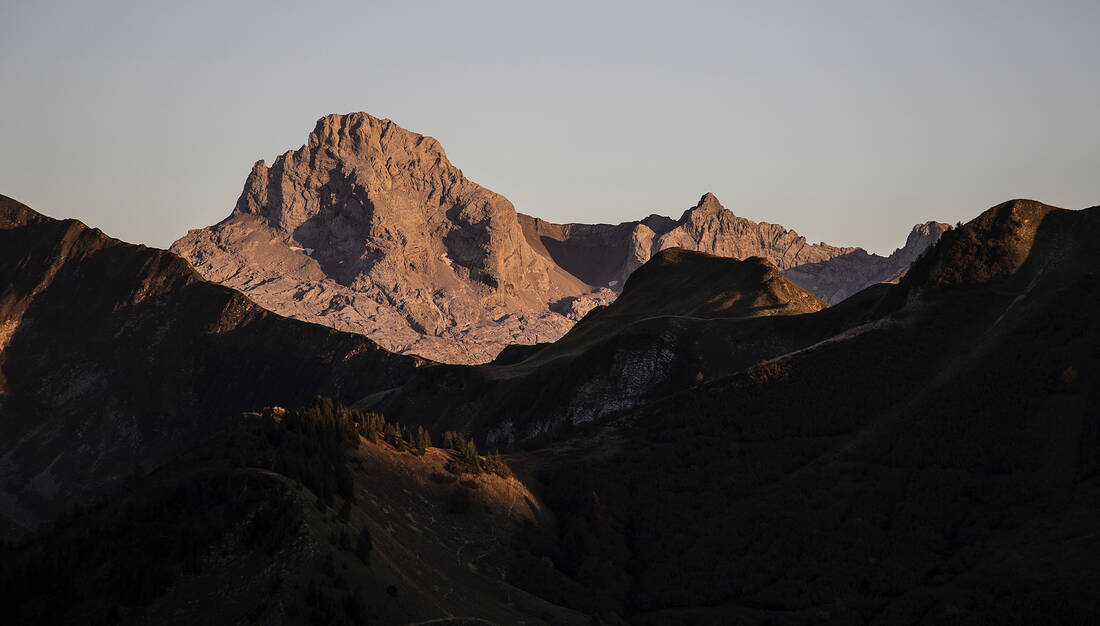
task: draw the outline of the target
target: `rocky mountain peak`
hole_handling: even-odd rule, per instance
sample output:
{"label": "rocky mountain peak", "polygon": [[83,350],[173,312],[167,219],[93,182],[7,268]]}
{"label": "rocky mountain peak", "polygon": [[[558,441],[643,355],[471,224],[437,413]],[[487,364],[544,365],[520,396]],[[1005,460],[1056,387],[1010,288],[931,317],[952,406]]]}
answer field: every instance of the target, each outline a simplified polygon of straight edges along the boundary
{"label": "rocky mountain peak", "polygon": [[[389,120],[381,120],[362,112],[343,115],[329,115],[320,119],[303,147],[279,156],[269,168],[264,161],[257,162],[249,176],[235,212],[261,215],[281,230],[292,232],[320,214],[343,213],[368,220],[377,211],[411,213],[408,217],[422,217],[463,200],[470,201],[482,210],[499,205],[512,210],[506,200],[466,180],[462,173],[449,162],[440,144],[435,139],[406,130]],[[420,203],[393,203],[392,196],[415,195]]]}
{"label": "rocky mountain peak", "polygon": [[931,221],[914,225],[903,247],[896,250],[890,257],[897,265],[909,266],[926,250],[940,239],[944,233],[952,228],[949,224]]}
{"label": "rocky mountain peak", "polygon": [[[206,278],[238,289],[277,313],[367,335],[388,349],[448,362],[473,363],[490,361],[506,344],[554,341],[590,310],[614,299],[632,272],[666,248],[683,248],[736,259],[759,256],[784,271],[862,254],[859,249],[807,243],[804,237],[779,225],[755,222],[732,214],[709,192],[677,220],[658,215],[619,224],[556,224],[519,214],[507,199],[467,179],[449,160],[437,140],[364,113],[321,117],[303,146],[280,155],[269,167],[263,160],[254,165],[230,217],[206,229],[191,231],[172,246]],[[824,288],[810,277],[790,277],[815,294],[831,301],[866,285],[865,259],[832,277]]]}
{"label": "rocky mountain peak", "polygon": [[713,215],[722,212],[726,210],[717,197],[711,192],[704,193],[695,206],[685,211],[683,219],[693,216]]}
{"label": "rocky mountain peak", "polygon": [[[321,117],[304,146],[279,156],[269,168],[261,161],[254,166],[232,216],[213,228],[189,233],[172,247],[208,277],[241,289],[277,312],[324,322],[337,328],[367,334],[392,351],[412,351],[449,361],[488,361],[505,344],[526,338],[520,328],[530,328],[532,338],[556,338],[572,323],[568,317],[552,312],[551,305],[590,292],[591,288],[527,245],[514,208],[508,200],[470,181],[450,163],[438,141],[364,113]],[[456,342],[455,336],[469,337],[471,332],[482,340]],[[565,302],[559,309],[576,310]]]}

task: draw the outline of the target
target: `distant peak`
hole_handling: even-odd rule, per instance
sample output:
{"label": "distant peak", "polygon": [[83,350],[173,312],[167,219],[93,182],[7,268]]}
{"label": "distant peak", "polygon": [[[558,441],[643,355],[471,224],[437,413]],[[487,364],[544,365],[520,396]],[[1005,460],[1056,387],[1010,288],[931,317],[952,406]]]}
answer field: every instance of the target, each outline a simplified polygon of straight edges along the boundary
{"label": "distant peak", "polygon": [[314,130],[315,134],[326,129],[338,128],[347,125],[358,123],[366,123],[372,125],[392,124],[392,120],[378,118],[365,112],[350,112],[352,113],[340,114],[335,113],[325,115],[318,119]]}
{"label": "distant peak", "polygon": [[708,192],[703,194],[694,209],[705,209],[707,208],[720,209],[724,208],[717,197],[712,192]]}
{"label": "distant peak", "polygon": [[945,232],[953,228],[949,224],[933,221],[929,221],[924,223],[919,223],[913,226],[908,239],[932,237],[937,240]]}
{"label": "distant peak", "polygon": [[671,230],[676,227],[677,223],[676,221],[668,217],[655,214],[651,214],[639,222],[649,228],[657,234],[663,234]]}
{"label": "distant peak", "polygon": [[331,114],[321,117],[309,137],[309,147],[322,146],[359,152],[367,151],[379,147],[385,151],[390,144],[427,151],[443,155],[443,150],[438,141],[433,138],[406,129],[387,118],[378,118],[362,111],[343,114]]}
{"label": "distant peak", "polygon": [[713,193],[707,192],[701,197],[696,205],[684,212],[680,219],[681,223],[691,220],[696,220],[702,218],[706,218],[726,211],[718,199]]}

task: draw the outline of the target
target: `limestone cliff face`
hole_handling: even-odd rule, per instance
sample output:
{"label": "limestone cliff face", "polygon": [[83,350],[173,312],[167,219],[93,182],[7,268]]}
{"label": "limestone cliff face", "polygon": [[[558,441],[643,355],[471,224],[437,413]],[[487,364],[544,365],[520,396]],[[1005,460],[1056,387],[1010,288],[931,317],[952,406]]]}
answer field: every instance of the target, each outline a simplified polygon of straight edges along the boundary
{"label": "limestone cliff face", "polygon": [[745,219],[724,208],[713,194],[707,193],[677,220],[654,215],[640,221],[614,225],[553,224],[534,218],[520,216],[530,243],[552,257],[558,264],[595,285],[606,285],[618,291],[632,272],[663,249],[679,248],[739,259],[755,256],[766,259],[802,287],[831,304],[835,304],[868,286],[881,282],[896,282],[914,261],[950,227],[946,224],[931,222],[915,226],[905,245],[888,257],[868,253],[861,248],[832,246],[824,243],[812,244],[796,232],[779,225]]}
{"label": "limestone cliff face", "polygon": [[171,249],[189,261],[204,277],[242,291],[258,303],[280,314],[366,335],[387,349],[451,363],[490,362],[505,345],[555,341],[592,308],[612,302],[632,272],[662,250],[675,247],[740,259],[758,255],[784,271],[844,260],[835,272],[831,267],[790,276],[816,295],[832,302],[877,280],[881,258],[857,249],[807,243],[804,237],[779,225],[754,222],[732,214],[709,192],[677,220],[657,215],[621,224],[555,224],[517,213],[509,200],[470,181],[450,163],[439,142],[364,113],[322,117],[302,148],[280,155],[271,166],[257,162],[231,215],[219,224],[187,233]]}
{"label": "limestone cliff face", "polygon": [[653,215],[643,220],[615,225],[557,225],[521,215],[530,240],[541,239],[545,250],[560,264],[595,284],[605,284],[620,291],[630,274],[663,249],[679,248],[739,259],[755,256],[763,258],[783,270],[805,264],[820,262],[854,252],[859,248],[839,248],[822,243],[810,244],[796,232],[775,224],[759,223],[737,216],[722,206],[716,196],[707,192],[695,206],[685,211],[679,220]]}
{"label": "limestone cliff face", "polygon": [[[188,259],[204,276],[240,290],[275,312],[367,335],[389,349],[454,362],[489,361],[504,344],[557,339],[575,320],[550,309],[558,302],[565,311],[571,300],[594,290],[527,246],[515,210],[508,200],[466,179],[448,160],[437,140],[404,130],[392,122],[357,113],[322,117],[305,146],[279,156],[271,167],[257,162],[231,215],[219,225],[191,232],[173,245],[173,250]],[[589,297],[600,303],[611,299],[612,291],[596,289]]]}
{"label": "limestone cliff face", "polygon": [[868,286],[879,283],[893,283],[898,281],[924,252],[937,242],[951,227],[947,224],[936,222],[915,225],[907,239],[906,244],[887,257],[871,254],[857,248],[846,254],[821,262],[804,264],[789,268],[786,275],[800,285],[832,304],[836,304]]}

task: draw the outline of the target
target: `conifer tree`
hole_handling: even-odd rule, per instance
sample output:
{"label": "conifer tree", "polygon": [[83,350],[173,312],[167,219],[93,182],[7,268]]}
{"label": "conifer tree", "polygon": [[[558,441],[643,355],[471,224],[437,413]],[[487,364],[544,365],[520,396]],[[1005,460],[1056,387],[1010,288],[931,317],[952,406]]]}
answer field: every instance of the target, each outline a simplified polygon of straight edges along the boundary
{"label": "conifer tree", "polygon": [[418,453],[422,455],[426,453],[426,449],[432,445],[432,444],[429,432],[421,425],[417,427],[415,438],[415,446]]}
{"label": "conifer tree", "polygon": [[478,450],[474,441],[469,439],[465,444],[465,446],[461,453],[463,459],[471,464],[476,468],[480,469]]}

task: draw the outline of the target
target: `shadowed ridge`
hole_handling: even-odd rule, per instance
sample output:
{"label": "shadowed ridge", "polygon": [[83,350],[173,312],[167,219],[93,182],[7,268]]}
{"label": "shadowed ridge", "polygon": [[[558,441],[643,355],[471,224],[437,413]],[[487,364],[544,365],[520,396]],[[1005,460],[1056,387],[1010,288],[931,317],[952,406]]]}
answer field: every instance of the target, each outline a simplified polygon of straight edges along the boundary
{"label": "shadowed ridge", "polygon": [[23,204],[7,196],[0,194],[0,229],[9,229],[40,222],[46,221],[51,219],[37,212]]}
{"label": "shadowed ridge", "polygon": [[[1019,199],[994,207],[944,237],[899,285],[876,285],[819,314],[763,320],[806,322],[853,307],[874,306],[880,295],[910,295],[909,305],[805,348],[762,361],[621,413],[601,426],[529,454],[525,466],[546,476],[547,503],[573,535],[558,537],[563,561],[574,558],[579,581],[595,566],[612,569],[593,591],[624,608],[626,622],[642,624],[687,623],[1091,623],[1100,612],[1100,538],[1096,533],[1100,487],[1097,459],[1100,358],[1100,209],[1064,210]],[[571,536],[601,529],[600,549],[578,548]],[[579,494],[598,499],[601,515],[594,524],[586,521]]]}
{"label": "shadowed ridge", "polygon": [[827,304],[788,280],[773,264],[758,256],[740,260],[677,248],[665,248],[630,276],[620,296],[608,306],[593,310],[561,339],[538,353],[534,360],[550,360],[563,353],[577,353],[623,333],[627,326],[653,320],[666,323],[792,315],[815,312],[827,308]]}
{"label": "shadowed ridge", "polygon": [[[1087,217],[1097,212],[1092,210],[1072,211],[1025,199],[1015,199],[993,206],[960,227],[950,229],[924,254],[915,261],[896,289],[883,300],[881,311],[892,311],[930,291],[938,291],[955,286],[976,285],[996,282],[1014,277],[1028,264],[1041,263],[1038,258],[1066,245],[1065,254],[1070,248],[1080,246],[1081,237],[1076,237],[1048,219],[1052,215],[1068,215],[1075,225],[1066,228],[1088,228],[1097,220]],[[1044,237],[1038,237],[1042,229],[1049,233]]]}
{"label": "shadowed ridge", "polygon": [[772,263],[760,257],[750,257],[740,260],[677,248],[668,248],[661,251],[629,277],[619,298],[608,307],[609,311],[624,312],[636,309],[652,314],[668,313],[706,317],[785,313],[805,313],[820,310],[828,305],[791,282]]}
{"label": "shadowed ridge", "polygon": [[461,429],[493,445],[512,446],[524,440],[597,420],[749,365],[812,345],[865,319],[863,299],[836,311],[787,279],[774,265],[758,256],[740,260],[671,247],[659,252],[631,276],[620,297],[608,306],[592,310],[562,338],[552,344],[510,349],[493,365],[474,367],[431,367],[415,374],[400,388],[364,399],[360,406],[376,408],[400,420],[432,415],[432,430]]}
{"label": "shadowed ridge", "polygon": [[75,220],[54,220],[6,200],[0,213],[5,219],[0,231],[0,436],[0,517],[0,536],[32,528],[63,509],[101,492],[141,463],[150,469],[180,448],[221,427],[232,414],[267,404],[302,403],[320,391],[346,401],[391,385],[423,361],[386,352],[366,338],[282,317],[259,307],[236,290],[204,281],[185,260],[168,251],[120,242]]}
{"label": "shadowed ridge", "polygon": [[945,238],[944,244],[935,248],[932,275],[928,277],[932,285],[941,286],[982,283],[1009,276],[1021,268],[1030,254],[1041,224],[1050,212],[1065,210],[1032,200],[1016,199],[992,207]]}

